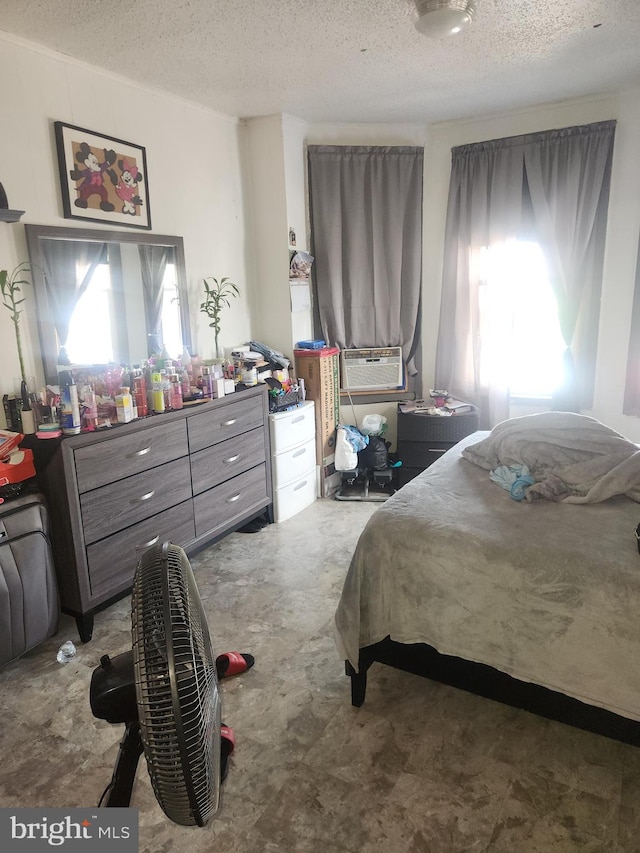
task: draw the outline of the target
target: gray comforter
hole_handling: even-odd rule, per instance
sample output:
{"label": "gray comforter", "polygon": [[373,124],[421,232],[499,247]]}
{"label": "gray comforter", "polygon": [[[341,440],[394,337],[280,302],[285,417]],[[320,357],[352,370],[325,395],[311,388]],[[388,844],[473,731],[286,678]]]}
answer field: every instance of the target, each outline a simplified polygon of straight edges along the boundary
{"label": "gray comforter", "polygon": [[462,456],[484,468],[491,471],[501,466],[526,465],[536,481],[526,492],[526,500],[544,499],[571,503],[594,503],[603,501],[617,495],[625,495],[640,502],[640,451],[637,446],[615,431],[595,419],[574,413],[546,412],[508,420],[497,425],[485,439],[465,449]]}
{"label": "gray comforter", "polygon": [[336,636],[339,653],[357,668],[359,648],[388,637],[403,643],[426,642],[445,654],[485,663],[522,680],[533,682],[640,721],[640,560],[633,531],[640,518],[640,506],[622,495],[601,503],[580,505],[547,501],[517,502],[490,480],[487,471],[462,457],[463,448],[487,437],[486,432],[471,435],[389,499],[375,512],[361,535],[348,572],[336,615]]}

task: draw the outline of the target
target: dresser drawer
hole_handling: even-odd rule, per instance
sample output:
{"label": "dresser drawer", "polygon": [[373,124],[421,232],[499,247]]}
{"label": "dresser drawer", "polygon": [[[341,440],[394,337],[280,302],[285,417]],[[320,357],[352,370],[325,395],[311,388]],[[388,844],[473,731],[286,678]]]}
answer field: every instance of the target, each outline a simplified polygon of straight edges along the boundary
{"label": "dresser drawer", "polygon": [[404,466],[422,468],[427,467],[455,444],[452,442],[430,441],[421,442],[405,441],[398,441],[398,456]]}
{"label": "dresser drawer", "polygon": [[78,490],[82,493],[106,485],[186,455],[188,451],[186,425],[184,420],[156,426],[130,434],[115,437],[79,448],[74,453]]}
{"label": "dresser drawer", "polygon": [[230,405],[221,405],[207,412],[191,416],[187,418],[189,447],[191,453],[195,452],[235,436],[257,428],[264,428],[264,403],[262,395],[243,400],[234,400]]}
{"label": "dresser drawer", "polygon": [[269,415],[269,424],[272,452],[277,454],[315,438],[315,409],[313,401],[305,401],[301,406],[281,413],[274,413]]}
{"label": "dresser drawer", "polygon": [[266,467],[263,463],[214,488],[202,493],[194,498],[194,508],[196,537],[207,533],[215,534],[217,530],[223,530],[252,509],[268,503]]}
{"label": "dresser drawer", "polygon": [[196,495],[221,483],[265,461],[265,437],[263,428],[258,428],[242,435],[229,439],[213,446],[197,452],[191,456],[191,473],[193,492]]}
{"label": "dresser drawer", "polygon": [[315,440],[312,438],[304,444],[281,453],[272,455],[272,473],[274,490],[280,488],[298,479],[304,474],[311,470],[315,479],[316,455]]}
{"label": "dresser drawer", "polygon": [[478,429],[478,413],[458,414],[447,416],[434,416],[423,414],[397,412],[397,431],[398,441],[442,441],[454,444]]}
{"label": "dresser drawer", "polygon": [[91,590],[92,595],[97,596],[104,594],[112,595],[119,590],[131,586],[138,561],[146,550],[158,541],[170,541],[182,547],[195,539],[195,532],[192,501],[188,500],[92,545],[87,548],[87,557]]}
{"label": "dresser drawer", "polygon": [[119,531],[191,497],[190,471],[188,458],[182,458],[145,472],[133,476],[81,495],[80,501],[84,530],[85,542],[89,544]]}

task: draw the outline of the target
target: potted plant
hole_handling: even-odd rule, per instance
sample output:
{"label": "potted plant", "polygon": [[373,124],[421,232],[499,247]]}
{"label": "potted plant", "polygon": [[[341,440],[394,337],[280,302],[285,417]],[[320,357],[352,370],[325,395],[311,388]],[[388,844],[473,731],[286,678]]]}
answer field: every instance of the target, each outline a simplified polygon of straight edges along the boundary
{"label": "potted plant", "polygon": [[25,297],[21,295],[21,286],[30,284],[30,281],[23,277],[31,270],[30,263],[22,262],[9,273],[5,270],[0,270],[0,292],[3,304],[11,313],[11,319],[14,325],[19,361],[22,382],[26,384],[26,377],[20,331],[20,316],[21,310],[19,306],[25,301]]}
{"label": "potted plant", "polygon": [[240,294],[239,287],[227,277],[217,279],[213,277],[208,277],[203,279],[204,284],[205,298],[199,309],[211,319],[209,326],[214,329],[215,351],[216,358],[221,358],[219,343],[220,323],[220,315],[224,306],[230,307],[230,298],[238,298]]}

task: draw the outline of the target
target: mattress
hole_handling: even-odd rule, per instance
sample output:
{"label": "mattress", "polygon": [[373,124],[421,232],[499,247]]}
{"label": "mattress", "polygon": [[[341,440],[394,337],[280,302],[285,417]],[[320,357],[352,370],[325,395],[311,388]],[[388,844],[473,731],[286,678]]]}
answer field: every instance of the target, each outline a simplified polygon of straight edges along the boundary
{"label": "mattress", "polygon": [[640,504],[622,495],[597,504],[571,504],[546,501],[518,502],[489,478],[489,473],[461,456],[463,448],[489,435],[484,431],[468,436],[383,504],[369,520],[358,541],[336,613],[336,640],[339,654],[357,669],[359,649],[389,637],[400,643],[427,643],[442,653],[486,664],[519,679],[546,687],[631,719],[640,720],[640,618],[640,560],[634,532],[640,518]]}

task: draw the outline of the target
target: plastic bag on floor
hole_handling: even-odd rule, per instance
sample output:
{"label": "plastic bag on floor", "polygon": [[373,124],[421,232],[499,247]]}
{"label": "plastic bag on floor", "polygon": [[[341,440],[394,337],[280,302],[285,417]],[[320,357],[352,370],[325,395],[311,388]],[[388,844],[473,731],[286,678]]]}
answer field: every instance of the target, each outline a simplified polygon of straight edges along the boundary
{"label": "plastic bag on floor", "polygon": [[368,414],[363,417],[361,431],[364,435],[368,435],[372,436],[377,435],[382,435],[386,431],[387,425],[387,418],[379,414]]}
{"label": "plastic bag on floor", "polygon": [[358,451],[366,447],[369,439],[361,434],[355,427],[349,426],[339,425],[337,429],[335,456],[335,467],[337,471],[350,471],[356,468],[358,464]]}

